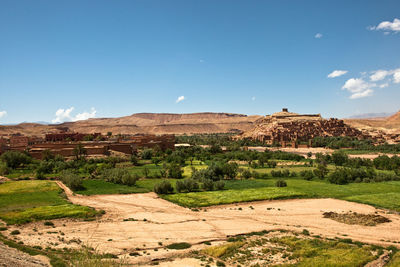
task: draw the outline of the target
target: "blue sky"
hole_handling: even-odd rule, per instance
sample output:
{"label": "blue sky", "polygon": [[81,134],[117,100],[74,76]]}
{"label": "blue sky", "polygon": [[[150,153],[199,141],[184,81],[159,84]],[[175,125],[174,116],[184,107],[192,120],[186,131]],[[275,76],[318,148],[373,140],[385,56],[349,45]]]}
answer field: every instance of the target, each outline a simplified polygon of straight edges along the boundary
{"label": "blue sky", "polygon": [[295,1],[183,0],[99,1],[72,0],[64,1],[29,1],[1,0],[0,8],[0,124],[34,121],[58,122],[93,117],[117,117],[139,112],[162,112],[183,113],[208,111],[253,114],[270,114],[284,107],[298,113],[320,113],[326,117],[344,117],[361,113],[398,111],[400,105],[400,1],[375,1]]}

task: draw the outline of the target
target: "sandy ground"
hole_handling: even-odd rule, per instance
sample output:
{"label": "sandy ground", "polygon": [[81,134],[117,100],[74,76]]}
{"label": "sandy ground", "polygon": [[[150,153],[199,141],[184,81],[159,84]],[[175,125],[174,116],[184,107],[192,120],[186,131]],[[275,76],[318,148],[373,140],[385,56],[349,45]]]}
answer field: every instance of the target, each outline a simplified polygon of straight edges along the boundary
{"label": "sandy ground", "polygon": [[[108,252],[128,257],[129,252],[137,250],[146,250],[149,255],[134,257],[133,261],[142,262],[174,256],[178,251],[163,249],[165,245],[177,242],[187,242],[193,244],[195,248],[202,248],[201,242],[224,240],[227,236],[261,230],[284,229],[299,231],[307,228],[312,234],[327,237],[342,237],[369,243],[384,245],[399,245],[400,239],[400,215],[388,213],[382,210],[378,210],[371,206],[334,199],[302,199],[254,202],[211,207],[198,211],[194,211],[176,205],[160,198],[155,193],[119,195],[105,195],[87,196],[73,195],[70,190],[60,183],[73,203],[105,210],[106,214],[99,220],[89,222],[74,220],[53,220],[55,227],[44,226],[42,222],[28,224],[18,228],[22,233],[16,237],[31,245],[52,246],[57,248],[68,247],[78,247],[82,244],[89,245],[103,252]],[[376,212],[390,219],[391,223],[385,223],[374,226],[346,225],[321,216],[325,211],[346,212],[350,211],[368,214]],[[122,221],[129,218],[133,218],[138,221]]]}

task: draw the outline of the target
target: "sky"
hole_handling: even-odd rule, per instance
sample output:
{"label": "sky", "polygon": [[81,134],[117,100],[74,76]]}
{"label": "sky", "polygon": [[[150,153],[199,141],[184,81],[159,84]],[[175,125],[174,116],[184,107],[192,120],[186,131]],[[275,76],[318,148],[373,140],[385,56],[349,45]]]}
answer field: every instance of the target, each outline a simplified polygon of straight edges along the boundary
{"label": "sky", "polygon": [[285,108],[297,113],[320,113],[325,117],[341,118],[364,113],[393,112],[400,109],[400,1],[376,0],[297,1],[277,0],[217,0],[112,0],[68,0],[64,1],[44,0],[0,0],[0,124],[42,121],[56,123],[99,117],[119,117],[141,112],[183,113],[202,112],[223,112],[266,115]]}

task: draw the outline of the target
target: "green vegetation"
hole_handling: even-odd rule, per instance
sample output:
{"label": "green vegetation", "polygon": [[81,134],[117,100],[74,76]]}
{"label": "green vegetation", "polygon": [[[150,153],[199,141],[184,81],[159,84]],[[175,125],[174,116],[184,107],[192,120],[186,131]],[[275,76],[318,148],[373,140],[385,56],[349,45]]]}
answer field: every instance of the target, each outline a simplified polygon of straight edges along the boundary
{"label": "green vegetation", "polygon": [[299,260],[296,266],[302,266],[306,267],[311,266],[341,266],[345,267],[358,266],[363,266],[377,257],[372,254],[372,247],[368,246],[359,247],[359,246],[338,241],[326,241],[318,239],[301,239],[296,237],[288,236],[287,237],[277,238],[270,240],[273,242],[287,247],[292,254],[291,258],[295,258]]}
{"label": "green vegetation", "polygon": [[237,190],[210,191],[202,192],[180,193],[161,196],[165,199],[185,207],[200,207],[213,205],[226,204],[249,201],[278,199],[291,198],[303,197],[304,195],[300,192],[293,190],[271,187],[263,187],[259,188],[253,188]]}
{"label": "green vegetation", "polygon": [[84,195],[90,195],[113,194],[120,194],[141,193],[146,193],[151,191],[147,189],[142,187],[134,186],[130,186],[112,183],[111,182],[107,182],[103,180],[83,180],[82,187],[83,185],[83,189],[82,189],[75,191],[76,193]]}
{"label": "green vegetation", "polygon": [[166,246],[166,248],[171,249],[179,250],[186,249],[191,247],[191,244],[184,242],[180,242],[182,243],[173,243],[169,245]]}
{"label": "green vegetation", "polygon": [[390,267],[399,267],[400,265],[400,251],[399,251],[395,253],[388,264],[385,266]]}
{"label": "green vegetation", "polygon": [[[299,266],[326,266],[341,267],[362,266],[376,259],[382,252],[380,247],[366,245],[359,242],[354,243],[350,240],[326,240],[318,238],[310,238],[308,230],[303,229],[305,239],[297,234],[278,230],[284,235],[279,237],[269,237],[270,231],[264,231],[235,236],[229,238],[227,243],[202,249],[199,253],[209,257],[214,257],[208,259],[208,263],[214,262],[214,258],[221,262],[221,266]],[[256,261],[257,265],[253,265]]]}
{"label": "green vegetation", "polygon": [[96,211],[90,208],[71,204],[61,195],[62,191],[55,182],[49,181],[18,181],[16,182],[7,182],[0,185],[0,218],[9,224],[19,224],[39,220],[47,220],[65,217],[88,218],[94,217],[97,213]]}

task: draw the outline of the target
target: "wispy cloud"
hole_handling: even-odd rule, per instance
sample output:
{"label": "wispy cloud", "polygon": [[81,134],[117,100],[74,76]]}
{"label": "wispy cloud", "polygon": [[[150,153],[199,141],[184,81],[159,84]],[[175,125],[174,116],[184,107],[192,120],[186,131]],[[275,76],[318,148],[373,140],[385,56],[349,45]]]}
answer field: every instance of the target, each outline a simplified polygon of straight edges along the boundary
{"label": "wispy cloud", "polygon": [[370,80],[373,81],[380,81],[386,78],[386,76],[390,74],[390,71],[384,70],[376,70],[378,71],[374,71],[372,75],[370,75]]}
{"label": "wispy cloud", "polygon": [[334,78],[339,77],[346,74],[349,71],[345,70],[335,70],[333,71],[329,74],[326,76],[329,78]]}
{"label": "wispy cloud", "polygon": [[78,113],[78,114],[74,116],[70,113],[72,113],[74,109],[74,107],[71,107],[67,109],[61,109],[63,108],[58,109],[55,114],[56,117],[52,120],[52,123],[60,123],[69,121],[73,121],[86,120],[90,118],[95,118],[97,112],[95,108],[91,108],[91,112],[86,112]]}
{"label": "wispy cloud", "polygon": [[179,96],[176,101],[176,103],[183,102],[181,101],[185,100],[185,96]]}
{"label": "wispy cloud", "polygon": [[397,33],[400,32],[400,19],[394,18],[393,22],[388,21],[384,21],[380,23],[376,26],[371,26],[367,28],[370,30],[380,30],[384,31],[385,34],[389,34],[391,32]]}
{"label": "wispy cloud", "polygon": [[6,111],[0,111],[0,118],[4,117],[8,114],[7,113]]}
{"label": "wispy cloud", "polygon": [[316,33],[314,37],[314,38],[319,39],[323,37],[323,34],[321,33]]}
{"label": "wispy cloud", "polygon": [[252,99],[253,102],[254,100],[255,102],[256,98],[254,95],[251,99]]}

